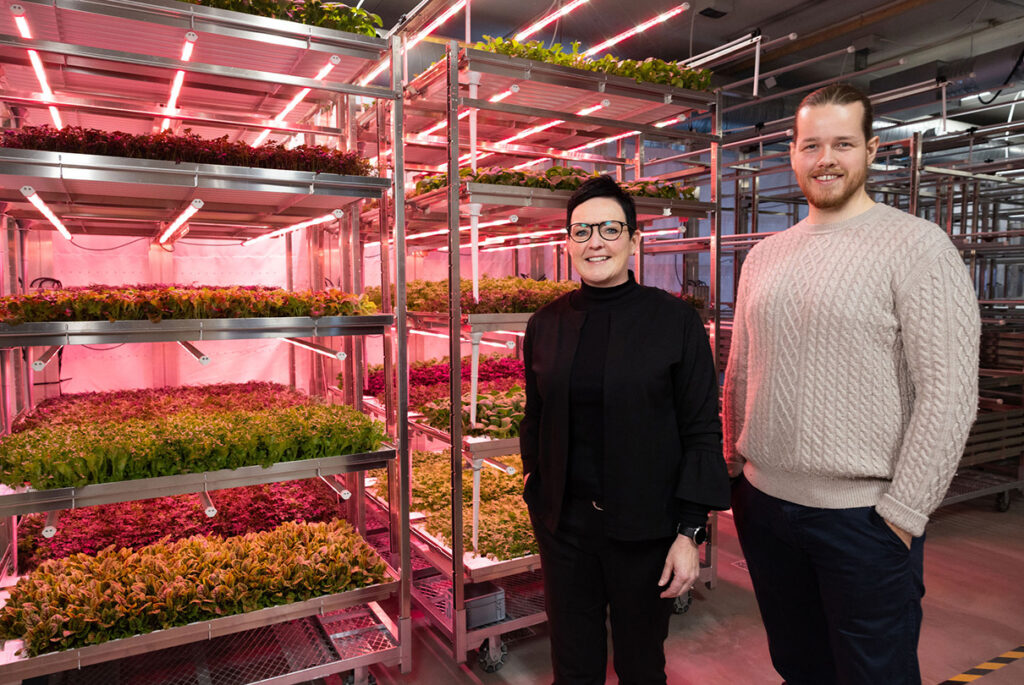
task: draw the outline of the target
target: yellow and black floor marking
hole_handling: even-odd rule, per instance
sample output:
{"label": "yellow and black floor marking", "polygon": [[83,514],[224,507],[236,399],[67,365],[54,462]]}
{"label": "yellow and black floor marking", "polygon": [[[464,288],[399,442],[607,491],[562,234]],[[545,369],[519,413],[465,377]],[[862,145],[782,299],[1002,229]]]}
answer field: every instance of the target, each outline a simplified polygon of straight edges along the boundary
{"label": "yellow and black floor marking", "polygon": [[1018,660],[1024,659],[1024,644],[1013,650],[1006,652],[963,673],[940,683],[939,685],[954,685],[958,683],[965,683],[972,682],[1006,666]]}

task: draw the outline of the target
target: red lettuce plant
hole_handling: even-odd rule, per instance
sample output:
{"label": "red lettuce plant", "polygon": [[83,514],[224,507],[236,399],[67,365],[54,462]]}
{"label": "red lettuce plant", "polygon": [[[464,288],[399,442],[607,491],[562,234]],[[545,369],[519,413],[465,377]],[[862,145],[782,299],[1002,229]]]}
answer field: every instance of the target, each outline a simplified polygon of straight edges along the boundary
{"label": "red lettuce plant", "polygon": [[227,537],[272,529],[289,520],[316,522],[334,519],[339,515],[338,495],[321,481],[314,479],[243,487],[212,492],[211,497],[219,513],[213,518],[207,518],[197,495],[185,495],[75,509],[63,512],[59,520],[57,534],[51,538],[42,537],[46,514],[32,514],[21,518],[18,528],[19,571],[30,571],[46,560],[82,553],[94,554],[109,546],[137,549],[156,542],[165,536],[172,541],[195,535],[217,535]]}
{"label": "red lettuce plant", "polygon": [[111,132],[68,125],[60,130],[44,125],[3,130],[0,147],[170,161],[178,163],[195,163],[264,168],[359,176],[369,176],[375,171],[368,161],[353,151],[334,150],[323,146],[300,145],[290,149],[281,144],[272,142],[255,148],[243,142],[230,140],[227,135],[214,139],[204,139],[187,129],[179,135],[165,130],[157,133],[138,135],[117,131]]}
{"label": "red lettuce plant", "polygon": [[[479,363],[478,380],[483,381],[506,378],[524,379],[523,362],[514,356],[494,354],[481,356]],[[416,362],[409,366],[409,383],[410,391],[415,388],[440,384],[448,385],[450,370],[447,359]],[[382,367],[369,370],[365,380],[365,393],[379,397],[383,394],[385,377]],[[462,359],[461,376],[463,380],[471,380],[471,358],[466,357]]]}

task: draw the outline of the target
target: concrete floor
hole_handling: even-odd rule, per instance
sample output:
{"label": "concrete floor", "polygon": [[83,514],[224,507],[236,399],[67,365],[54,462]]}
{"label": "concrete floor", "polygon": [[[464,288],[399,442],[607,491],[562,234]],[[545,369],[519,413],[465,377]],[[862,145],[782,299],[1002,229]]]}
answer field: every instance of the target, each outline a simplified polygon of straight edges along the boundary
{"label": "concrete floor", "polygon": [[[1024,643],[1024,499],[1017,493],[1007,514],[995,512],[991,497],[939,509],[929,526],[925,554],[924,622],[919,651],[924,684],[940,683]],[[667,648],[669,685],[720,685],[780,683],[771,666],[748,575],[743,565],[730,515],[720,516],[718,586],[713,590],[701,589],[688,613],[673,617]],[[421,615],[415,620],[414,667],[405,676],[396,671],[373,671],[380,685],[411,683],[419,685],[483,684],[538,685],[552,682],[546,634],[542,626],[535,635],[510,644],[506,665],[494,674],[483,673],[472,657],[468,664],[455,665],[448,644]],[[1024,658],[977,680],[982,685],[1019,685],[1024,682]],[[610,669],[608,682],[617,682]]]}

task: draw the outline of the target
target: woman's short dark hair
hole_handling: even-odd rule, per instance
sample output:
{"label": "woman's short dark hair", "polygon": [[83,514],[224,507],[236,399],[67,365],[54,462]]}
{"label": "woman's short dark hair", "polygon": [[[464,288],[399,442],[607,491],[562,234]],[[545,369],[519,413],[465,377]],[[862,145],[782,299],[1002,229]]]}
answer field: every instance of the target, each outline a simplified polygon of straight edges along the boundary
{"label": "woman's short dark hair", "polygon": [[623,210],[630,236],[634,234],[637,229],[636,222],[636,207],[632,196],[625,192],[614,179],[607,175],[600,175],[586,180],[578,189],[574,191],[567,204],[566,227],[570,224],[573,211],[581,204],[591,199],[601,197],[609,197],[615,199]]}
{"label": "woman's short dark hair", "polygon": [[[797,108],[797,112],[806,107],[822,106],[831,104],[838,105],[845,105],[860,102],[863,106],[862,129],[866,141],[872,139],[873,109],[872,104],[867,95],[860,90],[846,83],[835,83],[820,88],[812,92],[805,97]],[[797,138],[796,123],[794,119],[794,139]]]}

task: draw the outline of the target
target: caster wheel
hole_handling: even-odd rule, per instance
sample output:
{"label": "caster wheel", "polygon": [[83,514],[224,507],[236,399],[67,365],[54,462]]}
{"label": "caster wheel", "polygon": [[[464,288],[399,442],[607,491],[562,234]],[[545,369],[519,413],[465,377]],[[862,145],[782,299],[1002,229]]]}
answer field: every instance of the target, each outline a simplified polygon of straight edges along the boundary
{"label": "caster wheel", "polygon": [[497,659],[492,658],[488,644],[489,639],[484,641],[478,649],[478,659],[482,670],[487,673],[493,673],[501,669],[504,665],[506,661],[508,651],[507,644],[501,643],[500,654]]}
{"label": "caster wheel", "polygon": [[1006,512],[1010,509],[1011,495],[1011,491],[1004,491],[997,494],[995,505],[997,511],[1002,512]]}
{"label": "caster wheel", "polygon": [[673,613],[678,614],[676,615],[687,613],[691,606],[693,601],[693,595],[692,590],[688,590],[686,593],[675,598],[673,606]]}
{"label": "caster wheel", "polygon": [[[350,671],[344,676],[343,681],[344,685],[355,685],[355,677],[354,672]],[[371,673],[372,674],[368,674],[367,681],[368,685],[376,685],[377,683],[375,676]]]}

